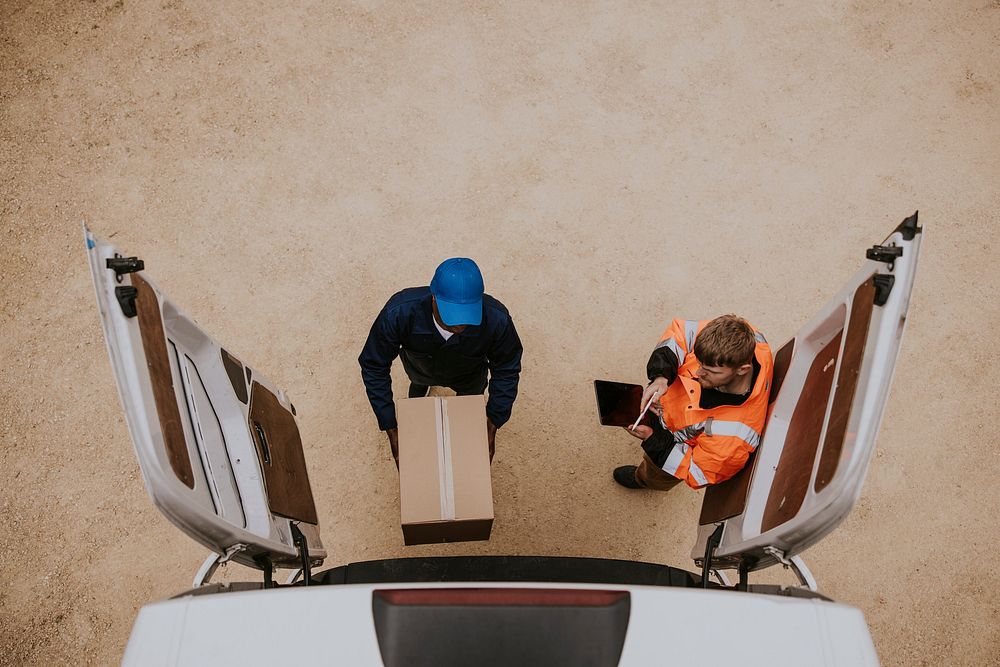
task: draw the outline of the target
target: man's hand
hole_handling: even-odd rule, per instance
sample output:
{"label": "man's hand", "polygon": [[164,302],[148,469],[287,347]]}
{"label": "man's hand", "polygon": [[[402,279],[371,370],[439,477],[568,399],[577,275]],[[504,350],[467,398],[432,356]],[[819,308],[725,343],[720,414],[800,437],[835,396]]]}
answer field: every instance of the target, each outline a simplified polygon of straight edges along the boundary
{"label": "man's hand", "polygon": [[386,430],[392,455],[397,468],[399,468],[399,463],[398,456],[399,458],[398,441],[398,429],[396,428]]}
{"label": "man's hand", "polygon": [[622,428],[631,435],[642,440],[649,438],[653,433],[653,429],[648,426],[640,424],[633,429],[627,426]]}
{"label": "man's hand", "polygon": [[487,418],[488,439],[489,449],[489,457],[491,464],[495,453],[495,437],[497,430],[497,428],[489,418]]}
{"label": "man's hand", "polygon": [[666,393],[669,383],[666,378],[661,376],[654,379],[645,389],[640,404],[640,410],[655,395],[653,402],[650,406],[649,410],[658,416],[662,416],[662,406],[658,399]]}

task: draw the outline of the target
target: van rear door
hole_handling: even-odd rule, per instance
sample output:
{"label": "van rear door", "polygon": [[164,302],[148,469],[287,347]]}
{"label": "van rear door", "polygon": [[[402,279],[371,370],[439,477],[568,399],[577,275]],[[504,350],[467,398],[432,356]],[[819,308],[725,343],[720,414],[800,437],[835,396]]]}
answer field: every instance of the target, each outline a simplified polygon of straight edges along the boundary
{"label": "van rear door", "polygon": [[221,346],[159,290],[139,261],[84,229],[101,320],[126,419],[146,487],[156,507],[178,528],[209,549],[250,567],[299,566],[301,555],[295,544],[293,525],[304,535],[310,560],[317,564],[325,557],[294,408],[286,394],[232,352]]}
{"label": "van rear door", "polygon": [[712,568],[742,567],[750,572],[789,559],[825,537],[846,517],[858,499],[873,452],[899,350],[917,265],[922,234],[915,213],[896,228],[885,241],[867,250],[865,263],[844,287],[777,352],[769,416],[761,444],[742,473],[706,491],[693,558],[701,565],[711,535],[720,540],[710,564]]}

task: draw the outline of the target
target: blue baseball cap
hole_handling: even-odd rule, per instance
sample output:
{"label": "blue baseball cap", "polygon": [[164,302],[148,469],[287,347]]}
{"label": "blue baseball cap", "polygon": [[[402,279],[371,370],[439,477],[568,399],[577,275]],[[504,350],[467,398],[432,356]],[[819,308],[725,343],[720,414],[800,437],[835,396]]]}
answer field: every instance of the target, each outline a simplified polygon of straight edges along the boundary
{"label": "blue baseball cap", "polygon": [[444,324],[449,326],[472,325],[480,325],[482,320],[484,286],[482,276],[478,266],[471,258],[452,258],[444,261],[437,268],[430,284],[430,291],[434,295],[440,316]]}

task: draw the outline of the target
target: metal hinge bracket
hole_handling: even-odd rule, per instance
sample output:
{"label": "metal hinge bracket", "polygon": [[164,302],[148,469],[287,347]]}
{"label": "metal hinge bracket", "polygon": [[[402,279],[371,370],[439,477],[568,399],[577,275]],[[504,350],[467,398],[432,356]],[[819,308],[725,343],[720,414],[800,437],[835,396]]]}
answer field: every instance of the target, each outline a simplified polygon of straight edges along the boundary
{"label": "metal hinge bracket", "polygon": [[196,574],[193,581],[193,587],[196,588],[208,584],[219,566],[223,565],[229,561],[237,554],[246,550],[247,544],[238,543],[230,547],[222,554],[213,553],[208,556]]}
{"label": "metal hinge bracket", "polygon": [[702,563],[702,574],[700,584],[702,588],[709,588],[709,576],[712,569],[712,560],[715,550],[721,542],[725,526],[725,523],[719,523],[716,528],[707,540],[705,552]]}
{"label": "metal hinge bracket", "polygon": [[773,546],[767,546],[762,549],[766,554],[774,558],[787,569],[791,568],[801,585],[814,592],[818,592],[817,582],[808,567],[799,555],[787,557],[785,553]]}

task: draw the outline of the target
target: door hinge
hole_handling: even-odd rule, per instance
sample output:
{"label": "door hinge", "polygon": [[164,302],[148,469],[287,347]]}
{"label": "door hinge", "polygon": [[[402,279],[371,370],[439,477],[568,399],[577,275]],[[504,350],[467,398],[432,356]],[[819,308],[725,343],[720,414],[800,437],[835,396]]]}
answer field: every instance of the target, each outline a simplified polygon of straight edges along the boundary
{"label": "door hinge", "polygon": [[702,574],[700,584],[702,588],[709,588],[709,576],[712,569],[712,560],[716,548],[720,545],[724,531],[725,523],[718,523],[716,528],[707,540],[706,545],[705,552],[702,563]]}
{"label": "door hinge", "polygon": [[308,553],[308,542],[306,537],[298,527],[297,522],[289,522],[291,533],[293,538],[293,542],[299,553],[303,577],[304,585],[308,586],[312,584],[311,569],[311,565]]}
{"label": "door hinge", "polygon": [[779,549],[773,546],[765,546],[763,549],[764,553],[775,559],[781,564],[786,567],[790,566],[790,561],[785,557],[785,553]]}
{"label": "door hinge", "polygon": [[766,546],[762,549],[766,554],[774,558],[786,569],[791,569],[798,579],[801,585],[814,592],[818,592],[818,587],[815,579],[811,572],[799,555],[788,557],[786,553],[773,546]]}
{"label": "door hinge", "polygon": [[273,575],[274,567],[271,559],[269,555],[264,552],[253,557],[253,560],[258,567],[263,570],[264,579],[263,586],[266,590],[274,587]]}
{"label": "door hinge", "polygon": [[219,566],[227,563],[237,554],[246,550],[247,544],[238,543],[229,547],[223,554],[219,554],[213,553],[208,556],[196,574],[192,585],[195,588],[208,584]]}

